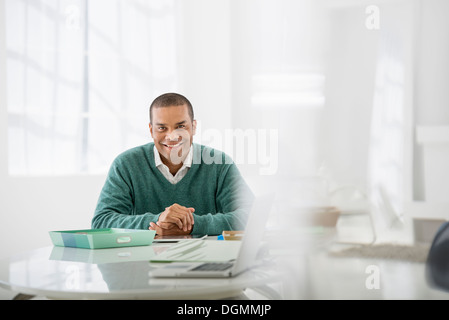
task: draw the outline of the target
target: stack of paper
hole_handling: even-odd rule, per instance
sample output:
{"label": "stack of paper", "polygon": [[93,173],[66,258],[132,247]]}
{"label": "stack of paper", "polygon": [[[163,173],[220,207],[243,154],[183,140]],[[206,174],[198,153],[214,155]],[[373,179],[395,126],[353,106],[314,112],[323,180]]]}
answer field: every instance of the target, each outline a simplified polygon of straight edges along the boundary
{"label": "stack of paper", "polygon": [[177,262],[181,261],[186,262],[216,262],[233,260],[237,258],[241,244],[241,241],[218,241],[196,240],[190,240],[186,241],[181,241],[163,252],[159,254],[149,261],[154,262]]}

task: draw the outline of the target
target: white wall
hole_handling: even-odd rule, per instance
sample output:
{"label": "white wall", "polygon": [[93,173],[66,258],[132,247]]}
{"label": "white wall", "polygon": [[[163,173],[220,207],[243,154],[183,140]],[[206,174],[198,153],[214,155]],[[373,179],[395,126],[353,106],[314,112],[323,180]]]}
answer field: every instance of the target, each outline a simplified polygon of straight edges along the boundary
{"label": "white wall", "polygon": [[[260,192],[276,190],[280,194],[284,193],[286,198],[301,197],[300,186],[303,178],[307,179],[316,175],[319,167],[317,142],[320,129],[319,116],[323,111],[321,106],[301,106],[296,103],[291,105],[280,99],[267,106],[258,106],[252,103],[255,87],[254,76],[260,75],[285,77],[312,73],[321,74],[325,73],[325,43],[328,32],[325,18],[326,12],[315,6],[314,1],[236,1],[231,4],[232,21],[231,26],[232,88],[232,120],[234,128],[254,130],[274,130],[278,133],[277,159],[271,158],[273,162],[277,161],[277,169],[274,175],[259,175],[260,166],[246,164],[242,168],[255,188]],[[273,79],[273,89],[267,85],[266,90],[289,90],[289,84],[276,83]]]}
{"label": "white wall", "polygon": [[327,46],[326,73],[326,105],[320,116],[320,137],[318,144],[321,159],[332,175],[333,179],[341,184],[354,185],[364,190],[366,189],[366,181],[370,135],[371,118],[374,93],[374,86],[376,71],[376,61],[378,53],[379,30],[368,30],[365,26],[366,15],[364,11],[365,6],[349,6],[347,7],[329,9],[329,20],[331,32]]}
{"label": "white wall", "polygon": [[1,194],[2,211],[1,216],[2,220],[0,240],[2,244],[1,255],[8,255],[16,251],[40,247],[52,244],[49,240],[48,231],[55,230],[78,229],[90,228],[90,223],[101,186],[104,181],[104,176],[60,177],[56,178],[44,177],[22,178],[2,176],[2,189],[7,190]]}
{"label": "white wall", "polygon": [[[331,173],[338,183],[355,185],[364,190],[367,186],[367,173],[369,157],[370,131],[375,84],[376,68],[380,56],[379,47],[382,38],[401,35],[397,40],[403,44],[404,86],[404,103],[407,121],[404,133],[408,143],[405,147],[404,156],[406,175],[404,181],[405,218],[416,216],[433,218],[438,217],[449,218],[449,202],[430,203],[427,199],[433,198],[426,189],[425,156],[423,146],[417,143],[416,126],[449,126],[449,94],[447,87],[449,79],[449,21],[445,14],[449,9],[449,2],[442,0],[399,1],[356,1],[324,2],[329,4],[331,29],[327,62],[326,105],[319,122],[322,126],[319,144],[322,156],[326,161]],[[365,8],[372,4],[380,6],[380,30],[369,30],[363,27],[366,17]],[[393,17],[398,31],[396,35],[385,33],[387,16],[392,27],[391,12],[396,12]],[[442,176],[447,176],[449,170],[443,166],[435,170]],[[444,150],[438,151],[440,155],[448,152],[449,144],[439,144]],[[410,18],[414,20],[411,28],[406,27]],[[442,183],[439,188],[447,189],[447,183]]]}
{"label": "white wall", "polygon": [[[449,81],[449,20],[446,13],[449,11],[449,2],[442,0],[432,0],[428,1],[420,1],[420,6],[419,10],[420,14],[418,23],[419,27],[417,37],[415,91],[415,107],[414,109],[416,126],[436,126],[449,125],[449,90],[447,90]],[[414,169],[414,198],[418,201],[425,201],[426,197],[423,146],[415,142]]]}
{"label": "white wall", "polygon": [[[449,22],[444,13],[448,11],[449,3],[443,0],[420,1],[321,1],[317,7],[319,14],[326,16],[326,23],[303,21],[299,18],[301,12],[290,1],[278,1],[270,16],[265,16],[259,33],[244,25],[250,24],[252,16],[261,13],[251,7],[254,2],[236,2],[231,5],[233,20],[232,28],[233,104],[233,126],[238,127],[273,127],[279,129],[279,171],[275,177],[264,177],[265,181],[283,182],[288,181],[287,191],[293,196],[301,195],[301,189],[291,190],[295,183],[302,184],[308,177],[319,176],[321,165],[336,185],[352,185],[365,193],[369,187],[368,177],[370,153],[372,116],[379,60],[385,55],[385,43],[396,37],[401,51],[397,56],[402,57],[403,77],[404,146],[402,184],[402,201],[409,202],[425,200],[424,189],[423,156],[421,148],[415,141],[415,126],[420,125],[447,125],[449,121],[449,94],[446,88],[449,81],[448,38]],[[254,71],[254,61],[267,50],[273,50],[274,62],[269,66],[273,69],[279,68],[285,58],[281,50],[284,45],[301,60],[313,65],[317,62],[322,65],[326,79],[325,97],[327,101],[322,109],[280,108],[250,109],[251,75]],[[306,43],[307,37],[290,38],[289,33],[277,25],[270,25],[271,21],[278,19],[287,26],[291,26],[288,15],[278,18],[283,6],[298,14],[297,24],[307,30],[307,35],[316,37],[316,42],[308,43],[297,52],[291,42]],[[368,15],[365,9],[370,5],[377,5],[380,9],[380,29],[371,30],[365,26]],[[428,208],[413,210],[413,214],[429,215]],[[262,44],[254,50],[254,35],[263,39]],[[263,1],[261,5],[269,5],[270,1]],[[327,28],[328,34],[318,28]]]}
{"label": "white wall", "polygon": [[180,89],[193,104],[196,118],[201,122],[203,131],[211,128],[223,130],[231,127],[231,91],[230,84],[231,64],[230,55],[229,0],[210,1],[204,0],[190,0],[188,1],[180,1],[179,23],[178,30],[180,36],[179,69],[181,79]]}
{"label": "white wall", "polygon": [[420,28],[417,37],[418,41],[417,45],[416,89],[415,94],[416,104],[416,125],[449,125],[449,90],[447,90],[449,81],[449,20],[447,16],[449,9],[449,2],[444,0],[420,1],[420,20],[418,21]]}
{"label": "white wall", "polygon": [[8,175],[7,114],[6,101],[7,97],[6,86],[6,67],[4,11],[4,0],[0,0],[0,61],[0,188],[0,203],[1,207],[0,220],[0,258],[6,257],[18,252],[52,244],[47,231],[56,230],[90,228],[90,223],[101,186],[104,181],[104,176],[51,177],[12,177]]}

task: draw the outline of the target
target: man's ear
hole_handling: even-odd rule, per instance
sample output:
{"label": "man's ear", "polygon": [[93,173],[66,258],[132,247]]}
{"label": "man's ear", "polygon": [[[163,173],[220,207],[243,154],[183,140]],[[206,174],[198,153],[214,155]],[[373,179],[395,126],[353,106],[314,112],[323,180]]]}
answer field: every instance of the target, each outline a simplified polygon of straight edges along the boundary
{"label": "man's ear", "polygon": [[153,128],[151,123],[149,123],[149,128],[152,139],[153,137],[154,139],[153,134],[153,129],[152,131]]}
{"label": "man's ear", "polygon": [[192,123],[193,127],[193,131],[192,129],[193,132],[193,135],[197,134],[196,133],[197,121],[195,120],[194,119]]}

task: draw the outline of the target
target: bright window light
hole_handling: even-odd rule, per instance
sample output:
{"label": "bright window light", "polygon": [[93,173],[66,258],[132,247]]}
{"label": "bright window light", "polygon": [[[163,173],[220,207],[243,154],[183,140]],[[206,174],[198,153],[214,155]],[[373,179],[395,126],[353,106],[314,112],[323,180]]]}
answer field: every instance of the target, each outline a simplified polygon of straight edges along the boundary
{"label": "bright window light", "polygon": [[123,150],[149,141],[148,120],[148,105],[161,92],[177,90],[176,24],[174,0],[154,0],[150,1],[134,0],[6,0],[7,92],[9,174],[14,175],[57,175],[105,173],[114,157]]}

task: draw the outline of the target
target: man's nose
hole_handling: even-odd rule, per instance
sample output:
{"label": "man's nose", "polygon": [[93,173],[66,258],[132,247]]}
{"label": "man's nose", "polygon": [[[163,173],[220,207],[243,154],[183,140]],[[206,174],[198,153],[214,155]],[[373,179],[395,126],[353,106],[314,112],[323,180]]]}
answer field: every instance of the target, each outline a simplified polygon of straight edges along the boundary
{"label": "man's nose", "polygon": [[180,135],[176,132],[176,130],[169,132],[166,137],[169,141],[178,141]]}

